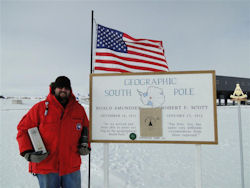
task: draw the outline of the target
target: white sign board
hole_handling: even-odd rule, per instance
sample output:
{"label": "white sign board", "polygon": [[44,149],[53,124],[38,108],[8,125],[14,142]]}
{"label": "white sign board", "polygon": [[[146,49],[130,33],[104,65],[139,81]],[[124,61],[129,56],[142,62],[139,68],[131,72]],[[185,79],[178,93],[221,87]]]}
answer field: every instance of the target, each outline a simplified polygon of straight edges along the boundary
{"label": "white sign board", "polygon": [[136,143],[140,142],[145,143],[151,142],[164,143],[218,144],[217,129],[217,119],[216,104],[215,71],[190,71],[187,72],[141,73],[109,74],[90,74],[90,136],[92,142],[129,142]]}

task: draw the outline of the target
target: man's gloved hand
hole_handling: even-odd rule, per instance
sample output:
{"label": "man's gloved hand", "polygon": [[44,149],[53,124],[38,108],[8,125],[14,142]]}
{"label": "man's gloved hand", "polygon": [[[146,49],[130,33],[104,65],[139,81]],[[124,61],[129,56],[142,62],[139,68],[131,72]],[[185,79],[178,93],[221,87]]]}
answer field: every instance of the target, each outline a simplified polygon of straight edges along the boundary
{"label": "man's gloved hand", "polygon": [[88,143],[81,143],[78,147],[78,151],[80,155],[88,155],[90,153],[91,149],[91,148],[88,147]]}
{"label": "man's gloved hand", "polygon": [[39,152],[29,152],[25,153],[24,158],[28,161],[36,163],[38,163],[42,161],[47,158],[49,154],[48,152],[43,154],[42,151],[37,151]]}

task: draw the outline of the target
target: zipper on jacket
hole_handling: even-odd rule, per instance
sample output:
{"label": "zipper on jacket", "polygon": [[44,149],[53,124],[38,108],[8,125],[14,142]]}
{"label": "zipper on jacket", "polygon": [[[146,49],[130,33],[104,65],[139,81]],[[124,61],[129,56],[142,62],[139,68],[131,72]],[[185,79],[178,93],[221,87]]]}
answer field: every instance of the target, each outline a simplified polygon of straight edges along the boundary
{"label": "zipper on jacket", "polygon": [[64,113],[64,111],[62,111],[61,115],[60,120],[62,120]]}
{"label": "zipper on jacket", "polygon": [[58,140],[59,138],[58,143],[58,172],[60,175],[60,168],[61,170],[60,165],[60,152],[61,138],[61,131],[62,121],[64,114],[64,109],[61,113],[60,122],[59,132],[59,136]]}

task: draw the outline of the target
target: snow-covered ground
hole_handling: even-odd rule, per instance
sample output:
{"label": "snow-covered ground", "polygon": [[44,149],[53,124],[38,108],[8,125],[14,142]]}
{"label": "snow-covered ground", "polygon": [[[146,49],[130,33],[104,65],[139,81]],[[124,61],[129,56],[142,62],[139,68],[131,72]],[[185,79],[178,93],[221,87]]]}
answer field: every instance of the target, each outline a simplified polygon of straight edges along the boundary
{"label": "snow-covered ground", "polygon": [[[195,188],[195,157],[196,145],[172,144],[109,144],[109,158],[110,188]],[[202,177],[202,188],[241,188],[240,167],[239,142],[237,106],[226,106],[217,108],[218,118],[218,127],[219,145],[202,145],[201,149]],[[39,101],[37,100],[23,100],[23,104],[12,104],[12,99],[0,99],[1,108],[0,115],[0,188],[32,188],[39,187],[36,177],[28,173],[28,164],[23,157],[19,156],[18,146],[16,140],[16,136],[17,132],[16,127],[22,117],[32,105]],[[245,188],[250,188],[250,106],[241,106],[242,118],[244,157],[245,183]],[[103,143],[96,144],[92,143],[91,172],[91,188],[103,188],[104,179],[103,172]],[[88,157],[82,157],[83,164],[81,169],[82,177],[82,187],[87,187],[88,165]]]}

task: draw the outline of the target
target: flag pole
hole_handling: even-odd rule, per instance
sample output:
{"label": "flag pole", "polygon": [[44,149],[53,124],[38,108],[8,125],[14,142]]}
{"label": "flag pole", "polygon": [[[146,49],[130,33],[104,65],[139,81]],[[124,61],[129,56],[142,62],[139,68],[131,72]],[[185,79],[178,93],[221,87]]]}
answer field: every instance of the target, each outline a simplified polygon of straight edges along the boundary
{"label": "flag pole", "polygon": [[[92,63],[93,65],[93,24],[94,16],[94,12],[92,9],[91,16],[91,54],[90,65],[91,63],[90,68],[90,74],[92,74],[93,70]],[[89,154],[89,159],[88,174],[88,188],[90,188],[90,184],[91,170],[91,151]]]}
{"label": "flag pole", "polygon": [[91,18],[91,60],[90,73],[94,72],[93,71],[93,26],[94,16],[94,12],[92,9]]}

